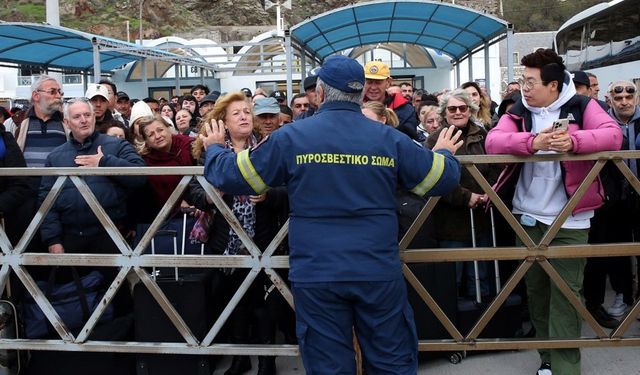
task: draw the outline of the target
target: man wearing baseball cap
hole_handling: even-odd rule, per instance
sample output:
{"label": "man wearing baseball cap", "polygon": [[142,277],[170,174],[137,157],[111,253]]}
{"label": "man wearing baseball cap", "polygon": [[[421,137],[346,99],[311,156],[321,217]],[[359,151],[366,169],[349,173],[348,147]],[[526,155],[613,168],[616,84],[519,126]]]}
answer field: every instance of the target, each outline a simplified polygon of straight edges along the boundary
{"label": "man wearing baseball cap", "polygon": [[3,122],[7,132],[15,136],[18,125],[22,123],[26,116],[28,108],[25,104],[20,103],[16,103],[10,110],[10,117]]}
{"label": "man wearing baseball cap", "polygon": [[204,118],[213,108],[221,93],[217,91],[213,91],[213,92],[209,94],[202,98],[202,99],[199,103],[198,108],[199,114],[201,118]]}
{"label": "man wearing baseball cap", "polygon": [[286,185],[290,204],[290,272],[300,350],[308,374],[354,374],[355,368],[352,335],[353,326],[366,355],[365,367],[370,374],[417,374],[417,338],[399,258],[395,193],[399,186],[421,196],[446,194],[458,185],[460,165],[452,154],[461,146],[453,126],[443,132],[433,151],[425,149],[394,129],[363,117],[361,107],[365,79],[363,68],[356,60],[337,54],[326,59],[318,74],[317,87],[319,109],[314,116],[300,120],[273,133],[257,147],[236,154],[224,146],[224,123],[204,124],[205,134],[200,136],[206,149],[205,178],[216,187],[228,194],[262,195],[271,187]]}
{"label": "man wearing baseball cap", "polygon": [[275,98],[278,102],[280,104],[286,104],[287,100],[287,97],[285,92],[283,91],[275,91],[271,93],[270,97]]}
{"label": "man wearing baseball cap", "polygon": [[[588,74],[583,71],[575,71],[571,73],[573,81],[577,95],[592,96],[591,80]],[[600,105],[602,109],[608,112],[610,108],[606,102],[599,100],[595,98],[596,102]]]}
{"label": "man wearing baseball cap", "polygon": [[388,94],[387,89],[391,86],[392,80],[388,65],[379,61],[370,61],[364,66],[365,75],[364,101],[377,101],[385,105],[396,113],[400,122],[397,129],[403,132],[413,139],[423,143],[424,139],[417,131],[417,117],[414,109],[410,102],[400,94]]}
{"label": "man wearing baseball cap", "polygon": [[318,109],[318,105],[316,91],[317,75],[313,74],[305,78],[303,82],[303,87],[305,91],[306,97],[308,100],[309,107],[306,111],[294,117],[294,120],[299,120],[308,117],[312,116]]}
{"label": "man wearing baseball cap", "polygon": [[589,77],[587,76],[585,72],[581,71],[572,72],[572,80],[576,89],[576,94],[587,96],[591,96],[590,83]]}
{"label": "man wearing baseball cap", "polygon": [[126,127],[129,127],[129,119],[131,115],[131,108],[132,104],[130,98],[126,92],[118,91],[116,97],[116,102],[115,107],[118,112],[122,115]]}
{"label": "man wearing baseball cap", "polygon": [[109,107],[109,92],[107,86],[104,84],[89,84],[85,96],[91,102],[96,120],[95,126],[96,130],[104,134],[108,128],[114,124],[122,126],[123,124],[116,120],[115,120]]}
{"label": "man wearing baseball cap", "polygon": [[267,98],[259,98],[255,100],[254,107],[254,127],[258,132],[261,138],[263,138],[269,135],[280,127],[280,106],[275,98],[271,97]]}

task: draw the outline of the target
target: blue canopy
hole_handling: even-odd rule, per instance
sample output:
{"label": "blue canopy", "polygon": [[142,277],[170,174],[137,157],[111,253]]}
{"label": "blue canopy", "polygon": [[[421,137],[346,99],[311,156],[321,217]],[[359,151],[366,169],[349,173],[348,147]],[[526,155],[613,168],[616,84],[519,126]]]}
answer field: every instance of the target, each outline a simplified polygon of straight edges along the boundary
{"label": "blue canopy", "polygon": [[490,43],[506,34],[508,23],[495,17],[463,7],[445,3],[429,1],[386,0],[357,4],[329,11],[297,25],[291,29],[292,40],[302,48],[321,60],[330,55],[346,49],[360,46],[393,42],[413,44],[431,48],[444,53],[459,61],[484,44]]}
{"label": "blue canopy", "polygon": [[189,65],[212,67],[204,62],[156,49],[142,47],[138,45],[58,26],[30,23],[0,23],[0,61],[9,62],[25,65],[40,66],[75,71],[92,71],[94,66],[93,45],[97,43],[100,53],[100,67],[102,72],[107,72],[133,61],[138,61],[141,57],[154,58]]}

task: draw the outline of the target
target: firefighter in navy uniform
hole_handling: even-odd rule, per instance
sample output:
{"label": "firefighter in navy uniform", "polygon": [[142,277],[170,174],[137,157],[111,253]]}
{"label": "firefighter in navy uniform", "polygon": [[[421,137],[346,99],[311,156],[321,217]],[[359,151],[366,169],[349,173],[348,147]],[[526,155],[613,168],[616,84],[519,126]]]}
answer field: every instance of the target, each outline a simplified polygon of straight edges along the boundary
{"label": "firefighter in navy uniform", "polygon": [[333,56],[326,59],[318,75],[317,90],[320,106],[316,115],[274,132],[256,148],[235,154],[224,146],[224,122],[204,124],[207,135],[201,135],[206,148],[205,178],[222,191],[232,194],[262,194],[271,186],[287,185],[290,204],[289,246],[290,250],[290,277],[296,310],[296,329],[305,369],[308,374],[356,374],[351,331],[354,326],[361,346],[366,374],[417,374],[417,336],[402,274],[397,239],[398,227],[394,195],[398,184],[419,195],[444,195],[458,185],[461,167],[452,154],[462,145],[453,127],[443,132],[434,152],[422,148],[401,132],[363,117],[360,109],[364,79],[364,68],[354,60],[343,56]]}

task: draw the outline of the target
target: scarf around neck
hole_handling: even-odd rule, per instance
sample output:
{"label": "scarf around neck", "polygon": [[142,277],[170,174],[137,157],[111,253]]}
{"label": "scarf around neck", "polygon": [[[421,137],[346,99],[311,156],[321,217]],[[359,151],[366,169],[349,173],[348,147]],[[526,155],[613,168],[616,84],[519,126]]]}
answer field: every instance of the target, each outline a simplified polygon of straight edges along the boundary
{"label": "scarf around neck", "polygon": [[[231,210],[249,237],[253,238],[255,234],[255,226],[256,220],[255,205],[251,203],[248,195],[234,195]],[[233,228],[230,225],[228,242],[223,254],[226,255],[249,254],[246,248]],[[247,140],[245,147],[246,150],[256,144],[256,138],[252,134]],[[225,138],[225,147],[233,150],[233,145],[230,137],[227,131]]]}

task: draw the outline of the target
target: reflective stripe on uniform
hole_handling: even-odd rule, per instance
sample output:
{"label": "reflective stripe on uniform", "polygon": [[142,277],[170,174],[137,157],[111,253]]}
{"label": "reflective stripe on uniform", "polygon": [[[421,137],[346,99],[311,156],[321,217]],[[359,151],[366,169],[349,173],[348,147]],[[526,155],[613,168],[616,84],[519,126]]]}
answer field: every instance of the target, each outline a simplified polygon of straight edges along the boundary
{"label": "reflective stripe on uniform", "polygon": [[432,165],[429,172],[425,178],[416,186],[410,191],[415,194],[420,196],[424,196],[430,189],[432,189],[439,180],[444,170],[445,161],[445,157],[438,153],[433,153],[433,158]]}
{"label": "reflective stripe on uniform", "polygon": [[268,186],[264,182],[258,174],[250,160],[249,155],[249,149],[244,150],[237,154],[237,163],[240,171],[242,175],[245,180],[253,189],[256,193],[261,194],[268,190]]}

